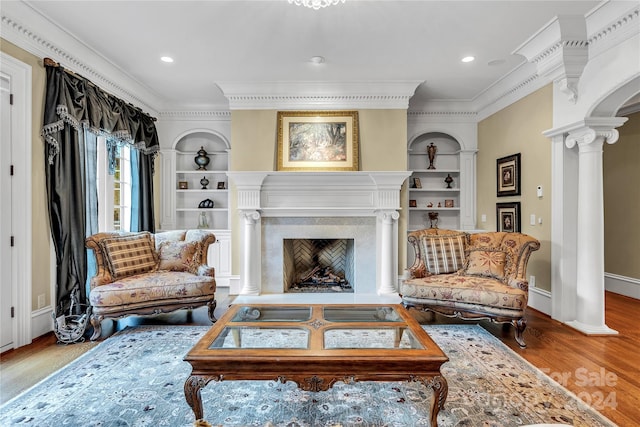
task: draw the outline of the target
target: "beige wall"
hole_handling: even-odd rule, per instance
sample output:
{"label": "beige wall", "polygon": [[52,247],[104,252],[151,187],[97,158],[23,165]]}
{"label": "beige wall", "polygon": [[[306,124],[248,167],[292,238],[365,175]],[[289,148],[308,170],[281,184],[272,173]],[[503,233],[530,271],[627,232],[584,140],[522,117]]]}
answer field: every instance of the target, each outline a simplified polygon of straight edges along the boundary
{"label": "beige wall", "polygon": [[[406,149],[407,133],[407,120],[406,110],[359,110],[360,157],[360,171],[382,171],[407,170],[407,153]],[[233,110],[231,117],[231,148],[230,171],[275,171],[277,162],[277,110]],[[239,257],[240,239],[239,217],[233,213],[231,217],[233,234],[233,264],[234,274],[239,274],[240,261]],[[401,216],[399,224],[399,250],[400,268],[404,267],[406,257],[405,218]],[[235,192],[232,192],[231,205],[232,212],[236,209]]]}
{"label": "beige wall", "polygon": [[[536,238],[541,242],[541,248],[531,256],[526,274],[536,276],[536,287],[550,291],[551,282],[551,142],[541,133],[553,127],[552,118],[552,85],[548,85],[480,122],[478,130],[477,183],[477,223],[479,228],[486,230],[496,230],[496,203],[520,201],[521,205],[521,231]],[[496,197],[496,159],[521,152],[521,196]],[[542,224],[530,225],[529,220],[531,213],[542,219]],[[541,199],[537,197],[536,188],[539,184],[543,187],[544,195]],[[481,221],[482,214],[486,214],[486,223]]]}
{"label": "beige wall", "polygon": [[611,145],[605,144],[603,158],[604,214],[605,238],[605,272],[632,278],[640,279],[640,192],[638,188],[640,184],[640,112],[629,116],[629,120],[619,129],[620,135],[618,142]]}
{"label": "beige wall", "polygon": [[41,59],[29,53],[2,38],[0,45],[1,51],[31,66],[32,70],[32,175],[32,300],[32,309],[37,310],[37,296],[45,294],[45,306],[51,304],[50,284],[52,279],[50,273],[50,231],[47,211],[45,167],[43,139],[40,135],[43,120],[44,98],[46,75]]}

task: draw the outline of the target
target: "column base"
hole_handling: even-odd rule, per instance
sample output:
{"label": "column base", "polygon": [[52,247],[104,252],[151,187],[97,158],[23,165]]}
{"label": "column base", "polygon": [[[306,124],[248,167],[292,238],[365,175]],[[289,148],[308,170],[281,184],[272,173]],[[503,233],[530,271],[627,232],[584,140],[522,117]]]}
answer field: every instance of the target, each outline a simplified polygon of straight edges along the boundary
{"label": "column base", "polygon": [[258,288],[254,285],[244,285],[240,291],[239,295],[251,295],[253,296],[260,295],[260,289]]}
{"label": "column base", "polygon": [[574,321],[565,322],[565,324],[587,335],[617,335],[619,332],[610,328],[605,325],[590,325],[580,322],[576,320],[572,320]]}

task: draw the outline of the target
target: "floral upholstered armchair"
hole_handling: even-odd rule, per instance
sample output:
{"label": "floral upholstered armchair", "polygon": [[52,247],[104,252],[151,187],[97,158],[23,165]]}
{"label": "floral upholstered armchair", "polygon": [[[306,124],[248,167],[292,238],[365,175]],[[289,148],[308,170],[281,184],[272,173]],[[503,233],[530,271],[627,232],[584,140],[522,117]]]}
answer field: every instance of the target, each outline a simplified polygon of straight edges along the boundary
{"label": "floral upholstered armchair", "polygon": [[179,230],[153,234],[148,232],[130,233],[98,233],[86,239],[87,248],[92,249],[96,259],[97,273],[90,281],[89,301],[92,308],[91,324],[95,328],[90,340],[97,340],[101,335],[101,321],[107,318],[116,319],[131,315],[144,315],[164,313],[182,309],[189,309],[207,305],[210,321],[215,322],[214,310],[216,306],[215,295],[216,285],[214,268],[207,265],[207,254],[209,245],[215,242],[215,234],[202,230]]}
{"label": "floral upholstered armchair", "polygon": [[411,232],[407,238],[414,248],[415,260],[409,271],[409,277],[401,282],[400,293],[403,303],[406,307],[436,312],[447,316],[465,319],[489,319],[496,322],[512,324],[515,328],[515,339],[522,348],[526,347],[523,335],[526,325],[525,311],[528,303],[528,286],[526,268],[531,253],[540,247],[538,240],[525,234],[517,233],[491,232],[470,234],[453,230],[443,230],[433,228]]}

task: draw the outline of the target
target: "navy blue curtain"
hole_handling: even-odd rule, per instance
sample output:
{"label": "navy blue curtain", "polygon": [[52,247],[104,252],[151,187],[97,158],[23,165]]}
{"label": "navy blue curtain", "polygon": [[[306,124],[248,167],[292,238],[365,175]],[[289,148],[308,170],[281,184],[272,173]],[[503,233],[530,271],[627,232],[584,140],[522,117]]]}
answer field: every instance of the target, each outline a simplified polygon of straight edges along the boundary
{"label": "navy blue curtain", "polygon": [[[135,147],[147,158],[140,169],[140,174],[149,174],[140,190],[149,193],[144,196],[153,200],[153,188],[146,181],[152,182],[153,168],[147,166],[153,163],[153,156],[160,150],[154,119],[137,108],[105,92],[86,79],[68,72],[47,57],[44,61],[47,76],[43,128],[42,134],[45,139],[46,179],[50,226],[56,252],[56,312],[61,313],[69,308],[72,294],[80,302],[86,302],[87,256],[85,245],[85,235],[92,228],[87,226],[86,207],[91,198],[87,193],[87,155],[85,130],[95,134],[104,135]],[[140,210],[145,217],[140,221],[140,230],[149,227],[149,215],[152,219],[149,231],[153,231],[153,203],[149,204],[145,202],[145,208]]]}

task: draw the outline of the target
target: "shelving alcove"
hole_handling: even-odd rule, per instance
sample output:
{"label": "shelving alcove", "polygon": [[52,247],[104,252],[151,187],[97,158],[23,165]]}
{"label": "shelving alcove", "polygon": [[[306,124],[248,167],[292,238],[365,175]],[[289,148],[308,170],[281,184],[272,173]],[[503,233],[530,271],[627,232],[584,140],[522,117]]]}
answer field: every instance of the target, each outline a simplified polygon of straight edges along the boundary
{"label": "shelving alcove", "polygon": [[[229,187],[227,175],[229,163],[230,148],[227,141],[217,134],[204,131],[194,131],[183,136],[176,142],[173,149],[161,151],[163,171],[162,188],[162,230],[206,228],[216,235],[216,244],[211,245],[208,253],[209,265],[216,267],[216,279],[218,286],[228,286],[231,270],[231,238],[229,208]],[[210,162],[205,166],[206,170],[199,170],[199,165],[194,162],[200,148],[205,150]],[[201,203],[207,199],[213,201],[213,207],[199,207]],[[200,183],[205,177],[209,182],[205,187]],[[206,218],[206,227],[201,222],[201,214]]]}
{"label": "shelving alcove", "polygon": [[[408,169],[413,173],[409,179],[408,202],[408,232],[430,227],[429,212],[438,212],[438,228],[453,229],[461,229],[460,217],[462,200],[461,193],[460,144],[451,136],[441,133],[427,133],[413,140],[408,147]],[[433,165],[435,169],[429,169],[430,163],[428,152],[428,147],[432,144],[437,148]],[[445,180],[448,175],[452,178],[449,189]],[[415,200],[415,206],[410,202]]]}

